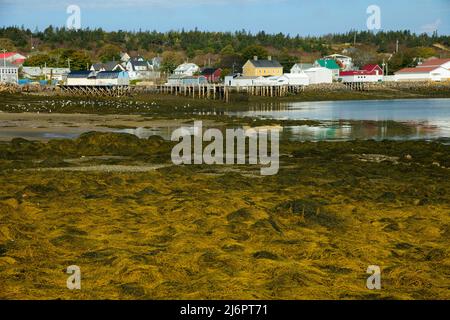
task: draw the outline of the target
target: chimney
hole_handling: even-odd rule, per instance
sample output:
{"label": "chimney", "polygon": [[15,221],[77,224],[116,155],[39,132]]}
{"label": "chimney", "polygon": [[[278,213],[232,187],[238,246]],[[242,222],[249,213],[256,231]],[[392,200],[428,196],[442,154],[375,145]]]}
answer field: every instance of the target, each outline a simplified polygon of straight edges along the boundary
{"label": "chimney", "polygon": [[256,61],[258,60],[258,56],[254,56],[253,60]]}
{"label": "chimney", "polygon": [[272,56],[268,56],[268,60],[271,61],[272,60]]}

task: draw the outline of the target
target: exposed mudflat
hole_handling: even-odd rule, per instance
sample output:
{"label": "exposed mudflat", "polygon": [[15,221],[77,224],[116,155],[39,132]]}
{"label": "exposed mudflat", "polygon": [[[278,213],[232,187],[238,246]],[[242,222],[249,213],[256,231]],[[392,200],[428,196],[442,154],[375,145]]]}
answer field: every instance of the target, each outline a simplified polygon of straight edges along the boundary
{"label": "exposed mudflat", "polygon": [[[449,245],[450,223],[450,147],[439,143],[371,141],[302,143],[285,141],[281,146],[281,162],[279,175],[262,177],[255,166],[173,166],[170,161],[171,143],[155,137],[144,140],[131,135],[106,133],[88,133],[75,140],[51,140],[47,143],[16,139],[0,145],[0,299],[313,299],[449,299],[450,273]],[[66,267],[78,264],[82,274],[82,290],[69,291],[66,287]],[[382,274],[382,291],[370,291],[366,287],[368,265],[380,265]],[[152,170],[133,171],[137,167],[146,167]]]}

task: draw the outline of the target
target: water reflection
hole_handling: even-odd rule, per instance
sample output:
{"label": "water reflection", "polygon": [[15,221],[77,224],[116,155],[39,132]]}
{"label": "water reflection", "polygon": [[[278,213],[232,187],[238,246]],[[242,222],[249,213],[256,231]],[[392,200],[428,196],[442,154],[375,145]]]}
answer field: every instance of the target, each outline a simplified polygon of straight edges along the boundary
{"label": "water reflection", "polygon": [[450,99],[427,99],[425,100],[390,100],[368,101],[338,101],[316,102],[299,102],[278,104],[273,103],[250,107],[247,111],[228,112],[227,114],[242,117],[252,117],[284,120],[317,120],[321,122],[321,126],[300,126],[286,127],[285,133],[290,139],[304,141],[368,139],[382,140],[387,139],[403,140],[416,139],[450,138]]}

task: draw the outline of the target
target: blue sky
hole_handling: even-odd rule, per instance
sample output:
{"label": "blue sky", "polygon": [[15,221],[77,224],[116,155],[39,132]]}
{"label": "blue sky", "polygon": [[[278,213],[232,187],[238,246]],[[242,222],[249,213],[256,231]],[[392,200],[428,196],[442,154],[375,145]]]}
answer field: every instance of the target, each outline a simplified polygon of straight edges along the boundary
{"label": "blue sky", "polygon": [[197,28],[201,30],[218,31],[232,31],[245,29],[254,32],[263,30],[269,33],[283,32],[293,35],[317,35],[336,32],[345,32],[351,29],[366,30],[366,21],[368,17],[366,10],[369,5],[378,5],[381,10],[381,30],[392,30],[409,29],[415,32],[431,32],[437,28],[440,34],[450,34],[450,0],[343,0],[339,1],[329,0],[109,0],[105,1],[91,0],[0,0],[0,26],[23,25],[32,29],[42,29],[51,24],[55,26],[64,26],[69,15],[65,11],[70,4],[78,5],[81,10],[81,27],[101,27],[106,30],[150,30],[165,31]]}

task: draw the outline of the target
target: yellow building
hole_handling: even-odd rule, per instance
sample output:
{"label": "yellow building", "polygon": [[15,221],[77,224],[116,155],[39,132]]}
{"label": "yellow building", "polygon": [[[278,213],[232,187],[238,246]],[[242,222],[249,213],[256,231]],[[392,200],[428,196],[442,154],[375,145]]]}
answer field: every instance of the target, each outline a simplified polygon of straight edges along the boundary
{"label": "yellow building", "polygon": [[283,67],[278,61],[274,60],[269,56],[267,60],[260,60],[255,56],[253,60],[249,60],[244,64],[243,69],[243,76],[257,77],[262,76],[279,76],[283,75]]}

